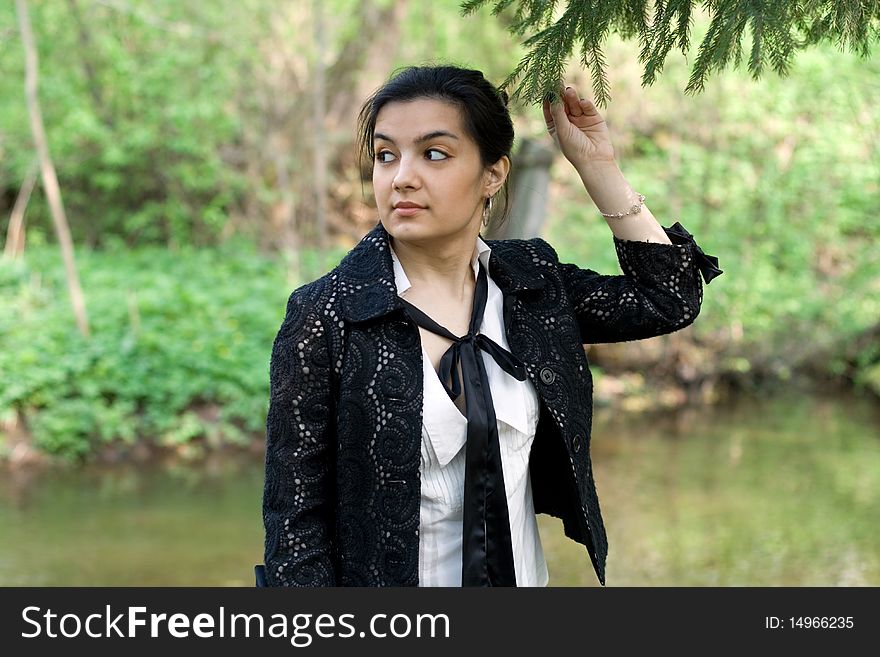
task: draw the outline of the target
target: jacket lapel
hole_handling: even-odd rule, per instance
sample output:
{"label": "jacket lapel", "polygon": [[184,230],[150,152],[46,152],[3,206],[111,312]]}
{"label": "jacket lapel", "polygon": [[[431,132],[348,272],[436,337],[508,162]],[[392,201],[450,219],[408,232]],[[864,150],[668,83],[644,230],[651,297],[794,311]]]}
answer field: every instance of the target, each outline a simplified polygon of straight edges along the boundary
{"label": "jacket lapel", "polygon": [[[340,304],[342,317],[351,322],[360,322],[372,320],[403,308],[397,293],[387,231],[380,222],[341,260],[336,272],[339,278]],[[518,248],[509,241],[497,240],[485,240],[491,249],[488,271],[503,294],[505,327],[509,329],[513,303],[518,295],[544,288],[546,281],[536,269],[529,254],[522,247]]]}
{"label": "jacket lapel", "polygon": [[335,271],[339,277],[340,305],[342,317],[350,322],[363,322],[383,316],[403,307],[397,295],[390,250],[388,244],[388,234],[380,222],[343,258]]}

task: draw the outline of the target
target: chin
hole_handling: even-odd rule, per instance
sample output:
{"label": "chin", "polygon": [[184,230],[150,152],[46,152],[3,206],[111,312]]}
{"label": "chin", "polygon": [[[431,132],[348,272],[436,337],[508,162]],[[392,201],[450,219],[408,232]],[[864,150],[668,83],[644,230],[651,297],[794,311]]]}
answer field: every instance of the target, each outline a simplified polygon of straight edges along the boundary
{"label": "chin", "polygon": [[447,225],[442,225],[438,222],[419,217],[409,218],[389,216],[380,218],[380,222],[391,237],[408,242],[430,244],[440,244],[448,240],[454,240],[458,238],[461,230],[466,230],[466,226],[456,229]]}
{"label": "chin", "polygon": [[434,237],[430,230],[416,219],[410,219],[382,218],[380,221],[385,229],[392,237],[404,239],[421,239]]}

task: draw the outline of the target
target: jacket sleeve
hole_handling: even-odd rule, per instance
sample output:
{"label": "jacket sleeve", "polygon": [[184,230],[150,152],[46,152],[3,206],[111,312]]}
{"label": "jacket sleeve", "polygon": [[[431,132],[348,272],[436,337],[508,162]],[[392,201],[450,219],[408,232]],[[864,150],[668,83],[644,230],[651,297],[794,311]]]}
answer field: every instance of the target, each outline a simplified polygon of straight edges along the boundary
{"label": "jacket sleeve", "polygon": [[699,313],[703,296],[701,274],[707,283],[722,273],[714,256],[706,255],[680,223],[676,222],[671,228],[662,227],[673,244],[612,238],[623,275],[605,275],[567,263],[559,264],[564,287],[577,319],[583,343],[606,343],[643,339],[673,332],[691,324]]}
{"label": "jacket sleeve", "polygon": [[335,586],[332,539],[334,498],[334,407],[326,319],[320,314],[322,286],[319,281],[298,289],[290,295],[284,320],[273,344],[270,365],[270,396],[267,420],[265,478],[262,510],[265,530],[265,560],[267,584],[271,586]]}

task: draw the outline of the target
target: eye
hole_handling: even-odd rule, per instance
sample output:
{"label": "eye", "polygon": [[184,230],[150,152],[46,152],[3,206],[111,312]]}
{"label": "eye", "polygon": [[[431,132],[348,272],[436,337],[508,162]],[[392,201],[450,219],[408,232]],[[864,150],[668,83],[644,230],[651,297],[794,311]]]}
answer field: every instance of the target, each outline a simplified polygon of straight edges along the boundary
{"label": "eye", "polygon": [[438,158],[434,158],[428,157],[432,161],[440,161],[449,157],[441,151],[437,149],[429,149],[425,152],[428,154],[433,153],[441,156]]}
{"label": "eye", "polygon": [[391,151],[383,150],[375,154],[375,159],[380,163],[387,163],[389,160],[382,158],[386,155],[392,155]]}

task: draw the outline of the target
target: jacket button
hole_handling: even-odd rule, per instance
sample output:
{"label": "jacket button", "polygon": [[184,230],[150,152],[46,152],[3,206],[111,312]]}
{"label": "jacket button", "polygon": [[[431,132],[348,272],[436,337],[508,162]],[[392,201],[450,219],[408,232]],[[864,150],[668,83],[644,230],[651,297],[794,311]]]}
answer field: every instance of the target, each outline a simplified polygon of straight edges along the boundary
{"label": "jacket button", "polygon": [[581,444],[581,437],[578,435],[576,435],[573,440],[572,443],[572,447],[574,452],[576,453],[579,451]]}
{"label": "jacket button", "polygon": [[543,367],[540,371],[539,375],[541,380],[544,384],[549,385],[555,381],[556,375],[554,371],[548,367]]}

